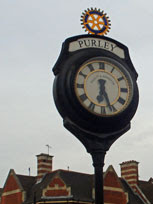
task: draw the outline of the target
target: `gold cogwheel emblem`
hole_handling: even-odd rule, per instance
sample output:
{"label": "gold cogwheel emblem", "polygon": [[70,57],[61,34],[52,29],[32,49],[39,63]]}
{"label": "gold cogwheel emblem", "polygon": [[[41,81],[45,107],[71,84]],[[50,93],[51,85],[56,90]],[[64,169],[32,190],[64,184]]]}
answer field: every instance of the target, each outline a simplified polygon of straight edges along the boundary
{"label": "gold cogwheel emblem", "polygon": [[95,7],[95,9],[91,8],[90,10],[89,8],[83,12],[81,18],[81,24],[85,30],[86,31],[90,34],[100,35],[104,35],[107,34],[107,31],[108,33],[111,25],[110,22],[109,17],[106,16],[106,12],[105,14],[104,11],[100,11],[100,9],[97,10]]}

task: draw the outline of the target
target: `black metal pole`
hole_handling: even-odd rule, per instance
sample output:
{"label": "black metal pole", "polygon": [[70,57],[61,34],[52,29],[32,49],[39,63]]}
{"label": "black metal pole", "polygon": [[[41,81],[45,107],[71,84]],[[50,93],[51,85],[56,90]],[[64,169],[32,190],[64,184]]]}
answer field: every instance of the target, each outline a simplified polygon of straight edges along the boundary
{"label": "black metal pole", "polygon": [[34,192],[34,199],[33,204],[36,204],[36,192]]}
{"label": "black metal pole", "polygon": [[98,151],[98,152],[96,151],[91,153],[93,161],[93,164],[95,172],[95,204],[104,204],[104,196],[103,179],[103,172],[104,160],[106,152],[104,151]]}
{"label": "black metal pole", "polygon": [[85,147],[88,153],[90,153],[92,157],[94,169],[95,169],[95,204],[104,204],[103,182],[103,170],[105,155],[106,153],[114,142],[122,135],[130,129],[130,123],[122,129],[115,132],[111,132],[106,134],[100,133],[102,134],[90,132],[81,128],[75,124],[68,118],[64,118],[64,124],[65,128],[69,130],[70,132],[76,136]]}

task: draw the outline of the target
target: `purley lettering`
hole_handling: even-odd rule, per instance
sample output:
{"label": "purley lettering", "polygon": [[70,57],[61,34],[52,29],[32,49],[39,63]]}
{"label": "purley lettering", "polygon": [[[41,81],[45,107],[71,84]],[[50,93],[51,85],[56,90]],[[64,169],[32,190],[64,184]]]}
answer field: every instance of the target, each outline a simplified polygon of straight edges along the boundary
{"label": "purley lettering", "polygon": [[117,47],[116,45],[107,41],[104,41],[96,39],[97,40],[93,39],[85,39],[83,40],[79,40],[77,41],[80,47],[80,48],[84,48],[84,47],[88,48],[92,48],[92,47],[96,48],[100,48],[112,51],[112,53],[115,48],[116,47]]}
{"label": "purley lettering", "polygon": [[111,52],[115,54],[121,58],[124,58],[125,57],[124,52],[124,50],[116,45],[116,44],[110,41],[102,39],[94,38],[81,38],[77,40],[70,43],[69,46],[69,52],[73,52],[79,50],[89,48],[98,48],[106,50]]}

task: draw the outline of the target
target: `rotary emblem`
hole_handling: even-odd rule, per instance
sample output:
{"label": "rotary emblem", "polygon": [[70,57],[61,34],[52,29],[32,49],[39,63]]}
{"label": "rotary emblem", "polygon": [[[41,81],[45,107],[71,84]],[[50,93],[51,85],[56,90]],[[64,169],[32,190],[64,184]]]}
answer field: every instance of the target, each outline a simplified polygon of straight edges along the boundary
{"label": "rotary emblem", "polygon": [[91,8],[92,9],[88,9],[83,12],[81,18],[81,24],[85,30],[86,31],[90,34],[101,35],[106,35],[109,30],[111,25],[110,22],[109,17],[107,17],[105,13],[103,12],[105,11],[100,11],[100,9],[97,10],[95,7],[95,9]]}

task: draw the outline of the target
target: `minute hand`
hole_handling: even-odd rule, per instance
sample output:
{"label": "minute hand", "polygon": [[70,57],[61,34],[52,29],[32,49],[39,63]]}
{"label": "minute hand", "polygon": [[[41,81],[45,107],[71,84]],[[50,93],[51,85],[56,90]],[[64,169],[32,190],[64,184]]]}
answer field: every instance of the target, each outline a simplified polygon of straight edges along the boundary
{"label": "minute hand", "polygon": [[109,99],[107,94],[104,90],[103,95],[105,98],[107,104],[110,110],[111,111],[112,111]]}

